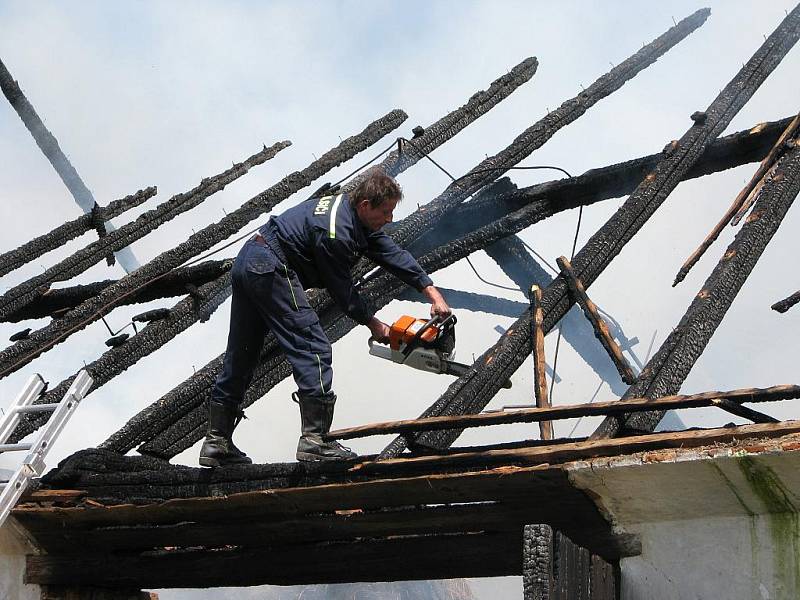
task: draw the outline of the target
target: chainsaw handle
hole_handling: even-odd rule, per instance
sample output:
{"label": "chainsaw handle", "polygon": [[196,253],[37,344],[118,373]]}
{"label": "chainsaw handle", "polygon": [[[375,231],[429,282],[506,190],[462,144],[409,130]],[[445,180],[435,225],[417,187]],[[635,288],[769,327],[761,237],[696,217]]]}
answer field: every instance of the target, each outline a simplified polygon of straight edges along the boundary
{"label": "chainsaw handle", "polygon": [[381,339],[383,340],[379,340],[373,336],[368,337],[368,345],[370,349],[373,345],[375,343],[386,345],[389,343],[389,338],[387,337]]}

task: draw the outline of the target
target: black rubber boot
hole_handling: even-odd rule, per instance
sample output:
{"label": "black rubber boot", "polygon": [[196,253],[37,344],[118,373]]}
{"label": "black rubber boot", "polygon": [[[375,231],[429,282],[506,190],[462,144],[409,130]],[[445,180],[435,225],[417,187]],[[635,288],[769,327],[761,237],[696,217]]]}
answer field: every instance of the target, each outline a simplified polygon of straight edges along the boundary
{"label": "black rubber boot", "polygon": [[297,393],[292,394],[293,399],[300,406],[302,433],[298,443],[296,457],[298,461],[321,461],[354,459],[358,456],[349,449],[334,441],[324,442],[320,434],[328,433],[332,424],[336,395],[331,392],[323,395],[304,395]]}
{"label": "black rubber boot", "polygon": [[232,405],[211,400],[209,406],[208,431],[201,449],[199,462],[200,466],[215,467],[230,465],[251,464],[252,460],[243,452],[236,447],[232,440],[232,433],[238,423],[244,416],[243,411]]}

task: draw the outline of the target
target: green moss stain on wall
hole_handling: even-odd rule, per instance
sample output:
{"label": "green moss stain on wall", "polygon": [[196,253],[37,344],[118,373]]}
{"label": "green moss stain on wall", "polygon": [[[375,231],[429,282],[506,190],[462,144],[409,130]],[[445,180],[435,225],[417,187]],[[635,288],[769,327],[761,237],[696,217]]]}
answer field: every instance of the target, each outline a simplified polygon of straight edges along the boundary
{"label": "green moss stain on wall", "polygon": [[736,499],[738,503],[748,515],[749,519],[749,532],[751,556],[751,579],[753,583],[753,592],[757,591],[761,578],[759,558],[761,554],[761,547],[758,534],[758,516],[746,503],[735,485],[715,461],[712,460],[708,463],[722,480]]}
{"label": "green moss stain on wall", "polygon": [[800,521],[796,507],[792,502],[790,493],[775,472],[769,467],[750,457],[741,457],[736,460],[738,465],[755,495],[761,500],[767,511],[765,517],[768,521],[771,548],[765,550],[771,551],[774,557],[776,583],[787,593],[794,592],[800,582],[800,556],[798,552],[800,541]]}

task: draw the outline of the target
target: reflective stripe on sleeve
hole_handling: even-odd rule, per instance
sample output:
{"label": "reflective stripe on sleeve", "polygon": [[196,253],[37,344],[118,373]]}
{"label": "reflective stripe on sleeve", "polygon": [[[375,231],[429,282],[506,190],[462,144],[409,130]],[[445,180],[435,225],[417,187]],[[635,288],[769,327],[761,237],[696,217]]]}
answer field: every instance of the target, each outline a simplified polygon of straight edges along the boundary
{"label": "reflective stripe on sleeve", "polygon": [[330,213],[329,232],[329,239],[335,239],[336,233],[336,218],[338,207],[344,194],[340,194],[336,196],[332,209]]}

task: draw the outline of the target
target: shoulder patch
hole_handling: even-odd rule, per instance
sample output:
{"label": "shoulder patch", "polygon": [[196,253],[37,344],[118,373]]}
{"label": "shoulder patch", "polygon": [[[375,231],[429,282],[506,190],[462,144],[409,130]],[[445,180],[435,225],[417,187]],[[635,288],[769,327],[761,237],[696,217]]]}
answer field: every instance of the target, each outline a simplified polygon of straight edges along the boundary
{"label": "shoulder patch", "polygon": [[333,196],[326,196],[321,198],[320,198],[314,210],[314,215],[319,216],[327,214],[329,211],[334,198]]}

